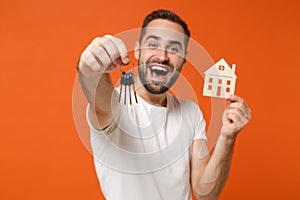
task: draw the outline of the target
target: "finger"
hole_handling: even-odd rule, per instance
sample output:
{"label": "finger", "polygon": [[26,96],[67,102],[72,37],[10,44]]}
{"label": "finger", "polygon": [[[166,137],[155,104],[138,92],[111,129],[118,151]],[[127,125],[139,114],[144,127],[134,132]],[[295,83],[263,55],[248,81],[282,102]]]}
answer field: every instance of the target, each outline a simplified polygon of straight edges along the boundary
{"label": "finger", "polygon": [[232,97],[231,95],[229,99],[233,102],[239,102],[244,105],[248,110],[249,108],[249,107],[246,102],[242,97],[236,95],[232,95]]}
{"label": "finger", "polygon": [[94,45],[94,47],[90,49],[90,51],[95,57],[98,62],[101,66],[102,67],[105,69],[109,66],[111,65],[111,60],[106,51],[104,50],[102,46],[100,46],[97,44],[98,45]]}
{"label": "finger", "polygon": [[227,116],[228,120],[226,120],[231,122],[231,124],[233,124],[238,128],[242,128],[244,125],[245,124],[239,116],[233,113],[231,113],[229,114],[228,112]]}
{"label": "finger", "polygon": [[123,63],[124,64],[128,64],[130,61],[128,54],[128,51],[124,43],[121,39],[114,37],[110,35],[105,35],[104,38],[107,38],[111,40],[117,49]]}
{"label": "finger", "polygon": [[244,102],[244,99],[242,97],[235,95],[231,95],[229,96],[231,97],[227,98],[233,102]]}
{"label": "finger", "polygon": [[248,116],[250,115],[249,111],[250,112],[248,108],[243,104],[239,102],[233,102],[235,103],[230,103],[228,107],[228,109],[237,109],[241,111],[239,112],[242,112],[244,116]]}
{"label": "finger", "polygon": [[[231,95],[229,98],[229,99],[231,102],[230,104],[237,102],[240,103],[241,106],[242,104],[243,108],[248,115],[251,115],[252,112],[248,105],[244,99],[236,95]],[[235,105],[239,105],[237,104],[232,104]]]}
{"label": "finger", "polygon": [[106,53],[109,57],[111,61],[111,63],[114,63],[120,56],[120,55],[116,47],[113,43],[111,39],[103,37],[101,38],[99,38],[93,42],[96,42],[94,43],[102,47],[106,52]]}
{"label": "finger", "polygon": [[95,56],[88,51],[84,51],[82,54],[81,59],[79,66],[79,69],[83,67],[84,67],[83,63],[89,67],[92,71],[98,71],[100,70],[100,66],[95,57]]}
{"label": "finger", "polygon": [[246,123],[248,123],[249,119],[250,118],[246,115],[244,115],[244,113],[239,109],[230,109],[227,111],[227,115],[230,115],[231,114],[236,116],[241,122],[245,124]]}

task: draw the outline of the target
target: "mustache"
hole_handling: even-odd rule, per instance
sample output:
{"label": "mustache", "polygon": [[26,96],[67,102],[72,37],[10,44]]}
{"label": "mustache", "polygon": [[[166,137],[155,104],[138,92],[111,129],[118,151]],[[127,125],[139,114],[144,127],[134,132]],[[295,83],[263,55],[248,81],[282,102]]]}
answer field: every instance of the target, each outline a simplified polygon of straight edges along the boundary
{"label": "mustache", "polygon": [[147,61],[146,64],[159,64],[168,66],[172,66],[169,61],[163,61],[163,62],[155,60],[151,60],[153,61]]}

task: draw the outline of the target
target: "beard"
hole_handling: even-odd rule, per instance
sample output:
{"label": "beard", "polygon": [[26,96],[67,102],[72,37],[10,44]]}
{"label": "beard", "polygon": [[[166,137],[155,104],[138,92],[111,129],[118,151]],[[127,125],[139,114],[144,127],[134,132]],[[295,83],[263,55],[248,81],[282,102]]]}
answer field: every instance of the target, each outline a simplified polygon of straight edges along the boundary
{"label": "beard", "polygon": [[[168,91],[176,81],[178,79],[180,72],[182,68],[182,64],[177,71],[176,69],[175,71],[175,67],[168,62],[161,63],[154,61],[152,61],[154,62],[148,61],[144,64],[141,63],[141,62],[139,58],[138,65],[139,63],[138,69],[139,77],[141,81],[141,82],[147,91],[153,94],[162,94]],[[148,79],[148,73],[153,73],[155,72],[151,72],[150,66],[157,64],[158,64],[166,66],[168,68],[174,70],[169,72],[166,82],[159,82],[153,81]]]}

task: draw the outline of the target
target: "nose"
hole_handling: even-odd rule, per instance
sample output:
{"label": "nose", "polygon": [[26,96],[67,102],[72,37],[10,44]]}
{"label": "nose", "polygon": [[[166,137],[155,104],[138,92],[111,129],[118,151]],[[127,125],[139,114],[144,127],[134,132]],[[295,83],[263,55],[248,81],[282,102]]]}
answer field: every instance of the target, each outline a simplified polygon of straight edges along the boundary
{"label": "nose", "polygon": [[156,56],[158,60],[162,63],[164,62],[168,62],[169,60],[168,51],[164,48],[160,48],[162,49],[157,49]]}

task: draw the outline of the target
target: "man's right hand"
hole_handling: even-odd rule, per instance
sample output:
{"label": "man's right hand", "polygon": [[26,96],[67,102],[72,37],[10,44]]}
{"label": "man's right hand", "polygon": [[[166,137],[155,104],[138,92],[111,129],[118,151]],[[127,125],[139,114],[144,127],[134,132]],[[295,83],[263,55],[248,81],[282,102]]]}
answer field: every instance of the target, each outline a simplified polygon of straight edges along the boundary
{"label": "man's right hand", "polygon": [[85,76],[89,76],[94,75],[100,73],[108,73],[112,71],[120,65],[127,65],[130,61],[127,49],[124,43],[121,39],[114,37],[110,35],[106,35],[102,37],[96,37],[88,46],[82,53],[78,64],[78,68]]}

